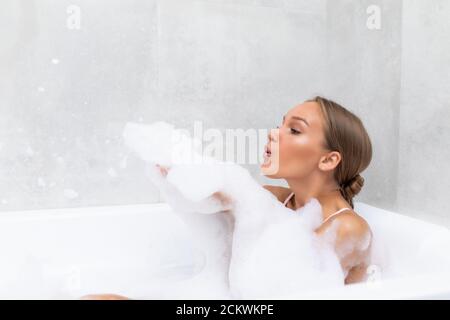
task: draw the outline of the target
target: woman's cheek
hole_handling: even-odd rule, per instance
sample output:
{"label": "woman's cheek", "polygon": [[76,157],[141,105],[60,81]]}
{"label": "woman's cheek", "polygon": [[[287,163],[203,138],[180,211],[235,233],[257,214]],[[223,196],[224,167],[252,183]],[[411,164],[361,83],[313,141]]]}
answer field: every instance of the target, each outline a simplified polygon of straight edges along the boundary
{"label": "woman's cheek", "polygon": [[290,175],[302,176],[312,169],[313,164],[314,160],[314,150],[307,145],[300,141],[300,142],[297,141],[289,146],[284,146],[287,148],[283,150],[290,150],[282,153],[284,154],[280,158],[280,166],[287,169]]}
{"label": "woman's cheek", "polygon": [[278,164],[280,170],[279,171],[281,175],[288,177],[293,177],[298,176],[300,172],[301,174],[302,169],[301,166],[301,162],[298,156],[291,147],[289,148],[284,149],[280,152]]}

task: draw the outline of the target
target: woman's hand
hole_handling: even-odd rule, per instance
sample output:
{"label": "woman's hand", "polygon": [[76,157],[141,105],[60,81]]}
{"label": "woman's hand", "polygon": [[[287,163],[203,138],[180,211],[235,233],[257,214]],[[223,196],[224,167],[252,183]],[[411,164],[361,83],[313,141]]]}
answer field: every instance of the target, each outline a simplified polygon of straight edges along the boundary
{"label": "woman's hand", "polygon": [[161,174],[162,175],[165,177],[166,177],[170,168],[169,167],[165,167],[158,164],[155,165]]}
{"label": "woman's hand", "polygon": [[224,211],[226,211],[230,210],[233,206],[233,202],[231,198],[229,196],[222,192],[219,191],[214,193],[210,196],[212,197],[220,202],[221,206],[223,207]]}

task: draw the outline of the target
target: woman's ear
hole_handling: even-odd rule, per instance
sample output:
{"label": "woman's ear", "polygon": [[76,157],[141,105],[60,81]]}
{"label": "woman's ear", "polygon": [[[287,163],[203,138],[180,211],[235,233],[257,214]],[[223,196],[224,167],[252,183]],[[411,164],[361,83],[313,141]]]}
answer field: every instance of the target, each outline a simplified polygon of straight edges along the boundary
{"label": "woman's ear", "polygon": [[335,151],[332,151],[321,157],[319,164],[319,168],[320,170],[327,171],[334,170],[340,162],[341,160],[341,156],[339,152]]}

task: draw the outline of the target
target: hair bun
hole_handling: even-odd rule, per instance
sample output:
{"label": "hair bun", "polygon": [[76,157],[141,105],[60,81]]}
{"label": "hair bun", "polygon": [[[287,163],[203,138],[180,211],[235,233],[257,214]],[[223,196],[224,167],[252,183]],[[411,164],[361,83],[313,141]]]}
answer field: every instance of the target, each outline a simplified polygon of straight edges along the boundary
{"label": "hair bun", "polygon": [[359,193],[364,185],[364,178],[359,174],[357,174],[357,175],[344,184],[343,189],[346,194],[350,199],[352,198]]}

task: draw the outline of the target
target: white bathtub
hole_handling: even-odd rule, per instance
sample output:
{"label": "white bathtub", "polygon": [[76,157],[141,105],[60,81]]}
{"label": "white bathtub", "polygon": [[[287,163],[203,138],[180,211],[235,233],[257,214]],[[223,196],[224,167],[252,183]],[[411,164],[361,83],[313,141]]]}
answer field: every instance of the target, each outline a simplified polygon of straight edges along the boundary
{"label": "white bathtub", "polygon": [[[138,298],[148,298],[149,288],[168,281],[180,281],[199,271],[198,254],[189,241],[191,235],[180,220],[166,204],[141,205],[44,210],[0,213],[0,298],[6,299],[23,298],[64,299],[76,298],[89,293],[110,292]],[[450,248],[450,233],[448,229],[356,202],[355,210],[367,219],[374,232],[379,247],[374,251],[375,273],[370,282],[317,292],[302,292],[286,298],[302,299],[329,298],[347,299],[450,298],[450,252],[444,250]],[[382,263],[393,263],[390,272],[377,273]],[[412,256],[421,260],[420,266],[412,260]]]}

